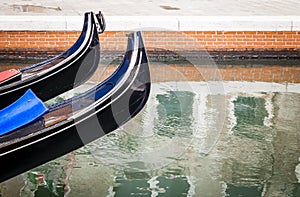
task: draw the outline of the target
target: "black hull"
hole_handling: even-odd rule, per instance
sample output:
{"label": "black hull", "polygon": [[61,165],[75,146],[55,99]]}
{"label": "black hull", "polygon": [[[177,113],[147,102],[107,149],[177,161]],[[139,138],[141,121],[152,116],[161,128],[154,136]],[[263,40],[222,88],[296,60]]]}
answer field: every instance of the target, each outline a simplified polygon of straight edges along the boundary
{"label": "black hull", "polygon": [[[83,30],[77,42],[68,50],[62,54],[56,57],[28,68],[21,70],[23,75],[32,70],[38,70],[44,73],[35,75],[34,73],[29,78],[0,87],[0,109],[4,108],[16,100],[21,96],[30,88],[42,101],[46,101],[56,96],[82,84],[90,78],[97,69],[100,57],[100,46],[96,24],[93,13],[85,13],[85,22]],[[46,65],[52,65],[56,68],[50,69]],[[58,62],[62,65],[57,66]],[[43,71],[43,66],[46,69]]]}
{"label": "black hull", "polygon": [[[124,82],[116,88],[114,92],[100,102],[95,105],[83,114],[79,114],[73,119],[68,120],[58,124],[53,127],[47,128],[35,136],[20,141],[11,145],[5,146],[0,149],[0,163],[2,164],[0,170],[0,182],[28,170],[83,146],[88,143],[101,137],[118,128],[139,113],[146,103],[149,96],[151,83],[150,82],[150,76],[148,62],[140,33],[137,32],[139,45],[136,59],[130,59],[135,64]],[[95,93],[100,90],[95,89]],[[67,102],[72,102],[72,100]]]}

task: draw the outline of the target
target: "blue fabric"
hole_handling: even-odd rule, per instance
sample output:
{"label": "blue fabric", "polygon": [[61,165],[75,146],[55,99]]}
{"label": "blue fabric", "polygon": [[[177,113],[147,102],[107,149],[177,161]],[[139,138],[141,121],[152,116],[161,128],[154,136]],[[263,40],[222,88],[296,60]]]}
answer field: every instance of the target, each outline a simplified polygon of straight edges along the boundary
{"label": "blue fabric", "polygon": [[47,108],[41,100],[29,89],[25,94],[12,104],[1,110],[0,111],[0,135],[2,135],[10,132],[36,120],[45,114],[48,110]]}

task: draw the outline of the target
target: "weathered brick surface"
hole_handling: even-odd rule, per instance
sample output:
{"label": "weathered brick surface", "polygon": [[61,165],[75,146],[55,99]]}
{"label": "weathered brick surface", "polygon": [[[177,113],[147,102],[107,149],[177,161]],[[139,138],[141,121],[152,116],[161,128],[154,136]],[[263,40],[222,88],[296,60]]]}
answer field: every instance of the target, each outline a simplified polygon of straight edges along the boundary
{"label": "weathered brick surface", "polygon": [[[204,49],[209,51],[220,50],[249,50],[253,49],[260,50],[273,50],[292,49],[296,50],[300,49],[300,32],[163,32],[143,32],[145,43],[148,47],[163,48],[173,50],[195,50]],[[28,49],[40,51],[46,50],[64,50],[71,46],[77,39],[81,32],[34,32],[36,31],[22,32],[12,31],[8,32],[2,31],[0,34],[0,49]],[[103,49],[112,50],[123,50],[126,46],[126,34],[131,32],[106,32],[100,36]]]}
{"label": "weathered brick surface", "polygon": [[47,49],[49,50],[54,49],[59,50],[63,50],[71,46],[77,39],[80,33],[81,32],[14,32],[16,31],[6,32],[2,31],[1,33],[0,31],[0,45],[1,49],[34,49],[38,51],[40,50]]}

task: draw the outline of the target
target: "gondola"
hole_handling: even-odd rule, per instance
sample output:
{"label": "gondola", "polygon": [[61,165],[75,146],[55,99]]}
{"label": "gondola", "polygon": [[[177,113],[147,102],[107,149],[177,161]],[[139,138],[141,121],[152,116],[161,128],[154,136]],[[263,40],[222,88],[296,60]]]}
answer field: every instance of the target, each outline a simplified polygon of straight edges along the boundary
{"label": "gondola", "polygon": [[[98,85],[92,88],[86,92],[57,104],[48,107],[44,115],[30,123],[14,130],[5,133],[0,136],[0,161],[1,165],[0,172],[0,182],[9,178],[74,150],[118,128],[137,114],[143,108],[149,96],[151,83],[148,61],[141,34],[140,32],[135,32],[128,35],[128,42],[127,49],[122,62],[113,74]],[[25,99],[25,102],[29,101]]]}
{"label": "gondola", "polygon": [[98,67],[100,50],[98,33],[102,33],[105,28],[105,23],[103,15],[101,13],[95,14],[92,11],[84,14],[84,25],[80,36],[73,46],[61,54],[46,61],[18,70],[11,69],[0,73],[0,109],[4,108],[16,100],[21,96],[30,88],[41,100],[46,101],[87,81],[93,74]]}

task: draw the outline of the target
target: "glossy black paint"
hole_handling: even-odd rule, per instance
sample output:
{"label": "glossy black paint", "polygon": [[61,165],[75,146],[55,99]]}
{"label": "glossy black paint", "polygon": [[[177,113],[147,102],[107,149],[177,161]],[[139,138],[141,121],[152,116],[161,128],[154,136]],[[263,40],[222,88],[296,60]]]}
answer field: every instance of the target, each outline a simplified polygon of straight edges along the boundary
{"label": "glossy black paint", "polygon": [[[76,109],[76,104],[82,100],[93,98],[94,102],[84,108],[84,113],[78,115],[71,119],[65,120],[47,128],[43,128],[43,121],[38,121],[29,125],[28,133],[24,136],[22,132],[14,132],[9,136],[2,136],[0,139],[0,161],[1,165],[0,172],[0,182],[67,153],[81,147],[90,142],[116,129],[134,117],[145,105],[149,96],[151,84],[150,81],[150,75],[148,61],[141,34],[139,31],[129,35],[128,44],[128,50],[125,55],[124,60],[117,71],[112,75],[125,80],[115,80],[116,82],[111,93],[98,96],[104,92],[105,85],[113,83],[113,78],[109,78],[95,87],[85,93],[54,106],[50,107],[50,111],[58,110],[69,105]],[[126,70],[130,64],[134,65],[130,71]],[[18,138],[23,140],[15,142]],[[124,76],[124,71],[129,74]],[[31,132],[32,135],[27,135]]]}
{"label": "glossy black paint", "polygon": [[[12,83],[0,86],[0,110],[15,101],[29,89],[32,89],[39,98],[43,101],[48,100],[83,83],[89,79],[95,71],[98,66],[100,55],[100,46],[97,27],[98,21],[94,21],[96,17],[99,20],[99,16],[94,17],[94,13],[90,12],[89,13],[85,13],[84,24],[82,32],[75,44],[69,49],[63,53],[55,57],[45,61],[20,70],[23,76],[27,73],[44,71],[43,73],[38,75],[33,74],[33,75],[23,80],[19,80]],[[62,64],[56,67],[57,62]],[[89,42],[83,42],[86,38]],[[103,16],[101,15],[100,19],[103,20]],[[49,69],[49,67],[53,67],[55,69]],[[91,29],[87,28],[91,25]]]}

